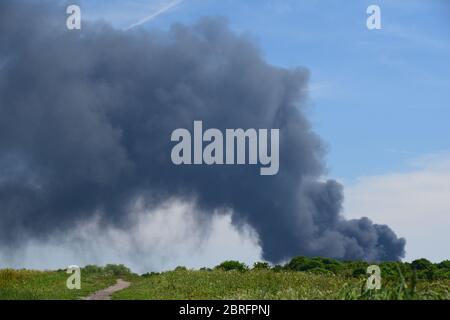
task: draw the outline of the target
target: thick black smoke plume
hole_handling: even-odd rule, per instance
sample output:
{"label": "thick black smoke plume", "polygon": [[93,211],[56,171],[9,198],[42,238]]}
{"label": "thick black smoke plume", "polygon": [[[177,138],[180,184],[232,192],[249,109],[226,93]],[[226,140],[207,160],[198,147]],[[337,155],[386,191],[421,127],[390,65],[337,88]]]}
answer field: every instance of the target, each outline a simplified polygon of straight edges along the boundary
{"label": "thick black smoke plume", "polygon": [[[65,26],[65,8],[41,2],[2,0],[0,4],[0,242],[3,247],[14,247],[26,238],[43,238],[55,231],[68,230],[78,222],[100,214],[104,224],[126,225],[128,208],[138,198],[144,198],[150,208],[171,196],[197,200],[199,212],[211,212],[216,208],[232,208],[234,225],[250,224],[258,234],[265,259],[275,262],[297,255],[324,256],[346,259],[397,260],[404,255],[405,240],[397,237],[388,226],[373,224],[369,219],[345,220],[340,214],[343,197],[341,185],[334,181],[319,182],[324,171],[322,142],[312,131],[304,112],[308,78],[307,69],[288,70],[267,64],[256,46],[245,37],[232,33],[223,20],[207,18],[192,26],[174,25],[169,32],[119,31],[105,24],[84,24],[81,31],[68,31]],[[258,166],[174,166],[171,161],[171,132],[178,128],[192,128],[193,120],[202,120],[206,128],[280,128],[280,172],[274,176],[260,176]]]}

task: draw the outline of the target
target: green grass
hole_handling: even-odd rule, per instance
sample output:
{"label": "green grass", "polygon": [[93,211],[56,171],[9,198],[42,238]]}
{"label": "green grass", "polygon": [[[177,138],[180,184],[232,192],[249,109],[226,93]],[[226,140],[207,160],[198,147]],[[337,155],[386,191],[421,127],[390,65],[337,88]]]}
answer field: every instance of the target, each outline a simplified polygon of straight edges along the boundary
{"label": "green grass", "polygon": [[66,286],[66,281],[69,276],[65,271],[43,271],[13,270],[8,269],[6,270],[0,270],[0,300],[57,300],[80,299],[100,289],[110,286],[116,282],[116,276],[109,273],[82,273],[82,285],[80,290],[69,290]]}
{"label": "green grass", "polygon": [[141,300],[152,299],[156,300],[183,299],[193,300],[202,299],[215,299],[270,300],[275,299],[292,300],[317,299],[450,299],[450,284],[447,280],[431,281],[418,281],[413,289],[406,284],[394,282],[387,282],[381,290],[364,290],[365,278],[350,278],[329,274],[317,274],[305,272],[264,270],[234,271],[215,270],[209,271],[177,270],[158,274],[145,276],[134,280],[130,287],[113,295],[113,299],[136,299]]}
{"label": "green grass", "polygon": [[224,299],[330,299],[348,281],[332,275],[318,275],[299,272],[275,272],[271,270],[257,270],[244,272],[216,270],[212,271],[180,271],[167,272],[157,275],[142,277],[128,288],[113,295],[113,299]]}
{"label": "green grass", "polygon": [[448,260],[434,264],[424,259],[418,259],[411,263],[394,262],[380,263],[382,282],[381,290],[365,290],[365,284],[368,276],[365,272],[369,263],[360,261],[338,261],[333,259],[296,257],[283,266],[271,266],[266,263],[257,263],[251,268],[237,261],[226,261],[213,269],[189,270],[184,267],[178,267],[174,270],[161,273],[152,273],[139,276],[134,274],[124,265],[109,265],[105,267],[87,266],[81,270],[82,290],[70,290],[66,288],[66,281],[69,276],[65,271],[0,270],[0,299],[79,299],[112,285],[119,277],[132,283],[130,287],[114,294],[112,299],[161,300],[179,299],[196,300],[200,299],[215,300],[229,299],[254,300],[266,300],[339,299],[352,300],[359,299],[382,300],[411,299],[441,299],[450,300],[450,264]]}

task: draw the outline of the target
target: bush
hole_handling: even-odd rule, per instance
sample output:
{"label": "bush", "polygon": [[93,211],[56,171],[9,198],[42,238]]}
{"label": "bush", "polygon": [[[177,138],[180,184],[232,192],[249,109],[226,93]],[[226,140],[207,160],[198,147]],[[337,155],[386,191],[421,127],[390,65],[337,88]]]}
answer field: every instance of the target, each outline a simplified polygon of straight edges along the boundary
{"label": "bush", "polygon": [[286,266],[286,268],[295,271],[307,271],[312,269],[319,268],[325,269],[325,267],[322,261],[305,257],[294,257]]}
{"label": "bush", "polygon": [[437,276],[437,267],[432,263],[426,259],[422,258],[423,259],[418,259],[413,261],[411,264],[412,269],[417,271],[417,277],[421,279],[434,280]]}
{"label": "bush", "polygon": [[333,272],[331,273],[337,274],[341,272],[345,267],[345,265],[341,262],[335,259],[329,258],[323,258],[317,257],[319,258],[313,258],[313,260],[318,261],[323,265],[323,268],[327,270]]}
{"label": "bush", "polygon": [[400,276],[399,271],[400,269],[400,271],[403,276],[408,277],[412,275],[412,272],[411,268],[408,264],[399,262],[384,262],[379,264],[379,265],[381,272],[381,277],[385,279],[388,279],[398,281]]}
{"label": "bush", "polygon": [[199,271],[205,271],[209,272],[213,270],[211,268],[203,267],[199,269],[201,270]]}
{"label": "bush", "polygon": [[450,270],[440,269],[439,268],[436,272],[435,277],[437,279],[449,279],[450,281]]}
{"label": "bush", "polygon": [[419,279],[434,280],[438,278],[438,272],[433,268],[429,268],[431,269],[428,269],[417,271],[417,276]]}
{"label": "bush", "polygon": [[431,269],[433,268],[433,264],[429,261],[427,259],[421,258],[423,259],[418,259],[413,261],[411,264],[412,267],[418,271]]}
{"label": "bush", "polygon": [[268,270],[270,269],[270,265],[266,262],[256,262],[255,264],[254,262],[253,269],[258,270]]}
{"label": "bush", "polygon": [[346,277],[360,277],[366,274],[369,263],[362,261],[347,261],[345,262],[341,262],[342,266],[337,274],[342,275]]}
{"label": "bush", "polygon": [[306,272],[317,274],[322,274],[333,275],[334,273],[326,269],[322,268],[313,268],[311,269],[310,269]]}
{"label": "bush", "polygon": [[359,267],[355,269],[354,269],[352,273],[352,275],[353,277],[357,277],[366,276],[366,271],[368,270],[365,268]]}
{"label": "bush", "polygon": [[450,260],[445,260],[437,264],[437,266],[438,268],[447,272],[450,272]]}
{"label": "bush", "polygon": [[248,270],[248,268],[245,264],[238,261],[235,261],[231,260],[229,261],[225,261],[220,264],[217,267],[216,265],[216,269],[220,269],[226,271],[236,270],[242,272]]}
{"label": "bush", "polygon": [[436,273],[436,277],[440,279],[450,279],[450,260],[445,260],[437,264],[436,265],[437,268]]}
{"label": "bush", "polygon": [[273,265],[272,271],[276,272],[280,272],[284,270],[285,268],[283,266],[279,265],[275,265],[274,267]]}
{"label": "bush", "polygon": [[178,266],[173,270],[176,271],[187,271],[187,268],[184,266]]}
{"label": "bush", "polygon": [[82,267],[82,271],[85,273],[95,274],[103,272],[105,270],[102,267],[94,265],[86,265],[83,269]]}
{"label": "bush", "polygon": [[151,273],[146,273],[141,275],[141,277],[147,278],[153,276],[157,276],[161,274],[158,272],[149,272]]}
{"label": "bush", "polygon": [[131,270],[129,268],[122,264],[109,264],[104,267],[104,271],[113,275],[116,276],[130,275],[131,274]]}

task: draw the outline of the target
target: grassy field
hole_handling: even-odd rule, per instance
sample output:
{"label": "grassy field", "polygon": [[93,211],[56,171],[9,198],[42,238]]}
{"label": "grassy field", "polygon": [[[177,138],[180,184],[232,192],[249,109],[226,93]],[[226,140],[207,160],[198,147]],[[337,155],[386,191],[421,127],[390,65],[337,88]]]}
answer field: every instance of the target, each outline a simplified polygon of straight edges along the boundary
{"label": "grassy field", "polygon": [[200,271],[178,270],[155,275],[146,276],[134,281],[130,287],[113,295],[113,299],[244,299],[329,299],[335,297],[336,293],[345,285],[346,281],[330,275],[317,275],[299,272],[274,272],[270,270],[258,270],[245,272],[216,270],[210,271]]}
{"label": "grassy field", "polygon": [[130,287],[113,295],[113,299],[136,299],[140,300],[153,299],[220,299],[252,299],[275,300],[282,299],[289,300],[318,299],[423,299],[450,299],[450,282],[446,280],[439,280],[431,281],[419,280],[414,287],[407,283],[387,282],[381,290],[365,291],[365,280],[361,278],[347,278],[329,274],[317,274],[306,272],[262,270],[234,271],[213,270],[211,271],[177,270],[159,274],[144,276],[134,280]]}
{"label": "grassy field", "polygon": [[60,300],[79,299],[88,295],[98,290],[109,286],[115,283],[116,277],[111,274],[82,274],[82,285],[81,290],[69,290],[66,286],[66,281],[69,276],[65,271],[40,271],[18,270],[0,270],[0,300],[51,300],[56,299]]}
{"label": "grassy field", "polygon": [[82,269],[82,290],[70,290],[65,287],[68,276],[64,270],[52,271],[0,270],[0,299],[79,299],[113,284],[120,278],[131,282],[131,287],[113,294],[112,299],[155,300],[178,299],[289,299],[445,299],[450,300],[450,279],[448,271],[449,263],[445,261],[439,264],[432,264],[422,259],[412,263],[388,263],[380,264],[383,276],[381,290],[366,290],[365,285],[367,277],[365,270],[367,262],[341,262],[330,259],[297,257],[284,266],[270,266],[265,263],[260,263],[250,268],[238,262],[232,261],[225,262],[213,269],[189,270],[183,267],[179,267],[172,271],[139,275],[133,274],[126,266],[109,265],[105,267],[89,266]]}

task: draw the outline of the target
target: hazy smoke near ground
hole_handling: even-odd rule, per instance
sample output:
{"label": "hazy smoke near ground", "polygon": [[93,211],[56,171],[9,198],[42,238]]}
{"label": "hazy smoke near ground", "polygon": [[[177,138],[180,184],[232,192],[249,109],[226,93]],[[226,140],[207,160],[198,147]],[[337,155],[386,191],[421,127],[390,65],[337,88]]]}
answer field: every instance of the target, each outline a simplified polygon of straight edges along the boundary
{"label": "hazy smoke near ground", "polygon": [[[207,221],[218,210],[231,210],[233,224],[238,227],[248,225],[257,233],[264,258],[275,263],[296,255],[325,256],[347,259],[397,260],[404,255],[405,240],[397,237],[388,226],[373,224],[369,219],[345,220],[340,214],[343,197],[342,186],[334,181],[319,182],[319,178],[324,172],[322,143],[312,130],[304,114],[309,71],[303,69],[287,70],[266,63],[257,47],[245,37],[231,32],[223,19],[207,18],[192,26],[174,25],[169,32],[120,31],[101,23],[83,23],[82,31],[68,31],[65,27],[65,7],[39,2],[2,0],[0,7],[0,247],[12,250],[31,240],[44,241],[56,233],[61,234],[96,216],[100,225],[131,231],[130,213],[138,200],[145,210],[152,210],[171,198],[195,200],[197,221]],[[274,176],[259,176],[259,166],[174,166],[170,160],[170,133],[177,128],[192,129],[193,120],[201,120],[208,128],[280,128],[280,172]],[[192,225],[194,237],[201,225]]]}
{"label": "hazy smoke near ground", "polygon": [[219,212],[206,223],[199,220],[195,203],[170,199],[149,211],[138,205],[128,213],[130,221],[127,229],[111,225],[103,226],[96,215],[85,220],[69,230],[55,231],[49,239],[28,239],[12,251],[0,251],[0,268],[10,267],[14,268],[47,269],[53,270],[67,267],[69,263],[81,266],[89,264],[104,265],[111,263],[124,264],[137,273],[172,270],[178,266],[186,266],[190,268],[213,267],[227,259],[236,259],[250,265],[260,260],[261,252],[257,242],[258,238],[250,228],[246,227],[237,229],[232,226],[230,212],[225,211]]}

